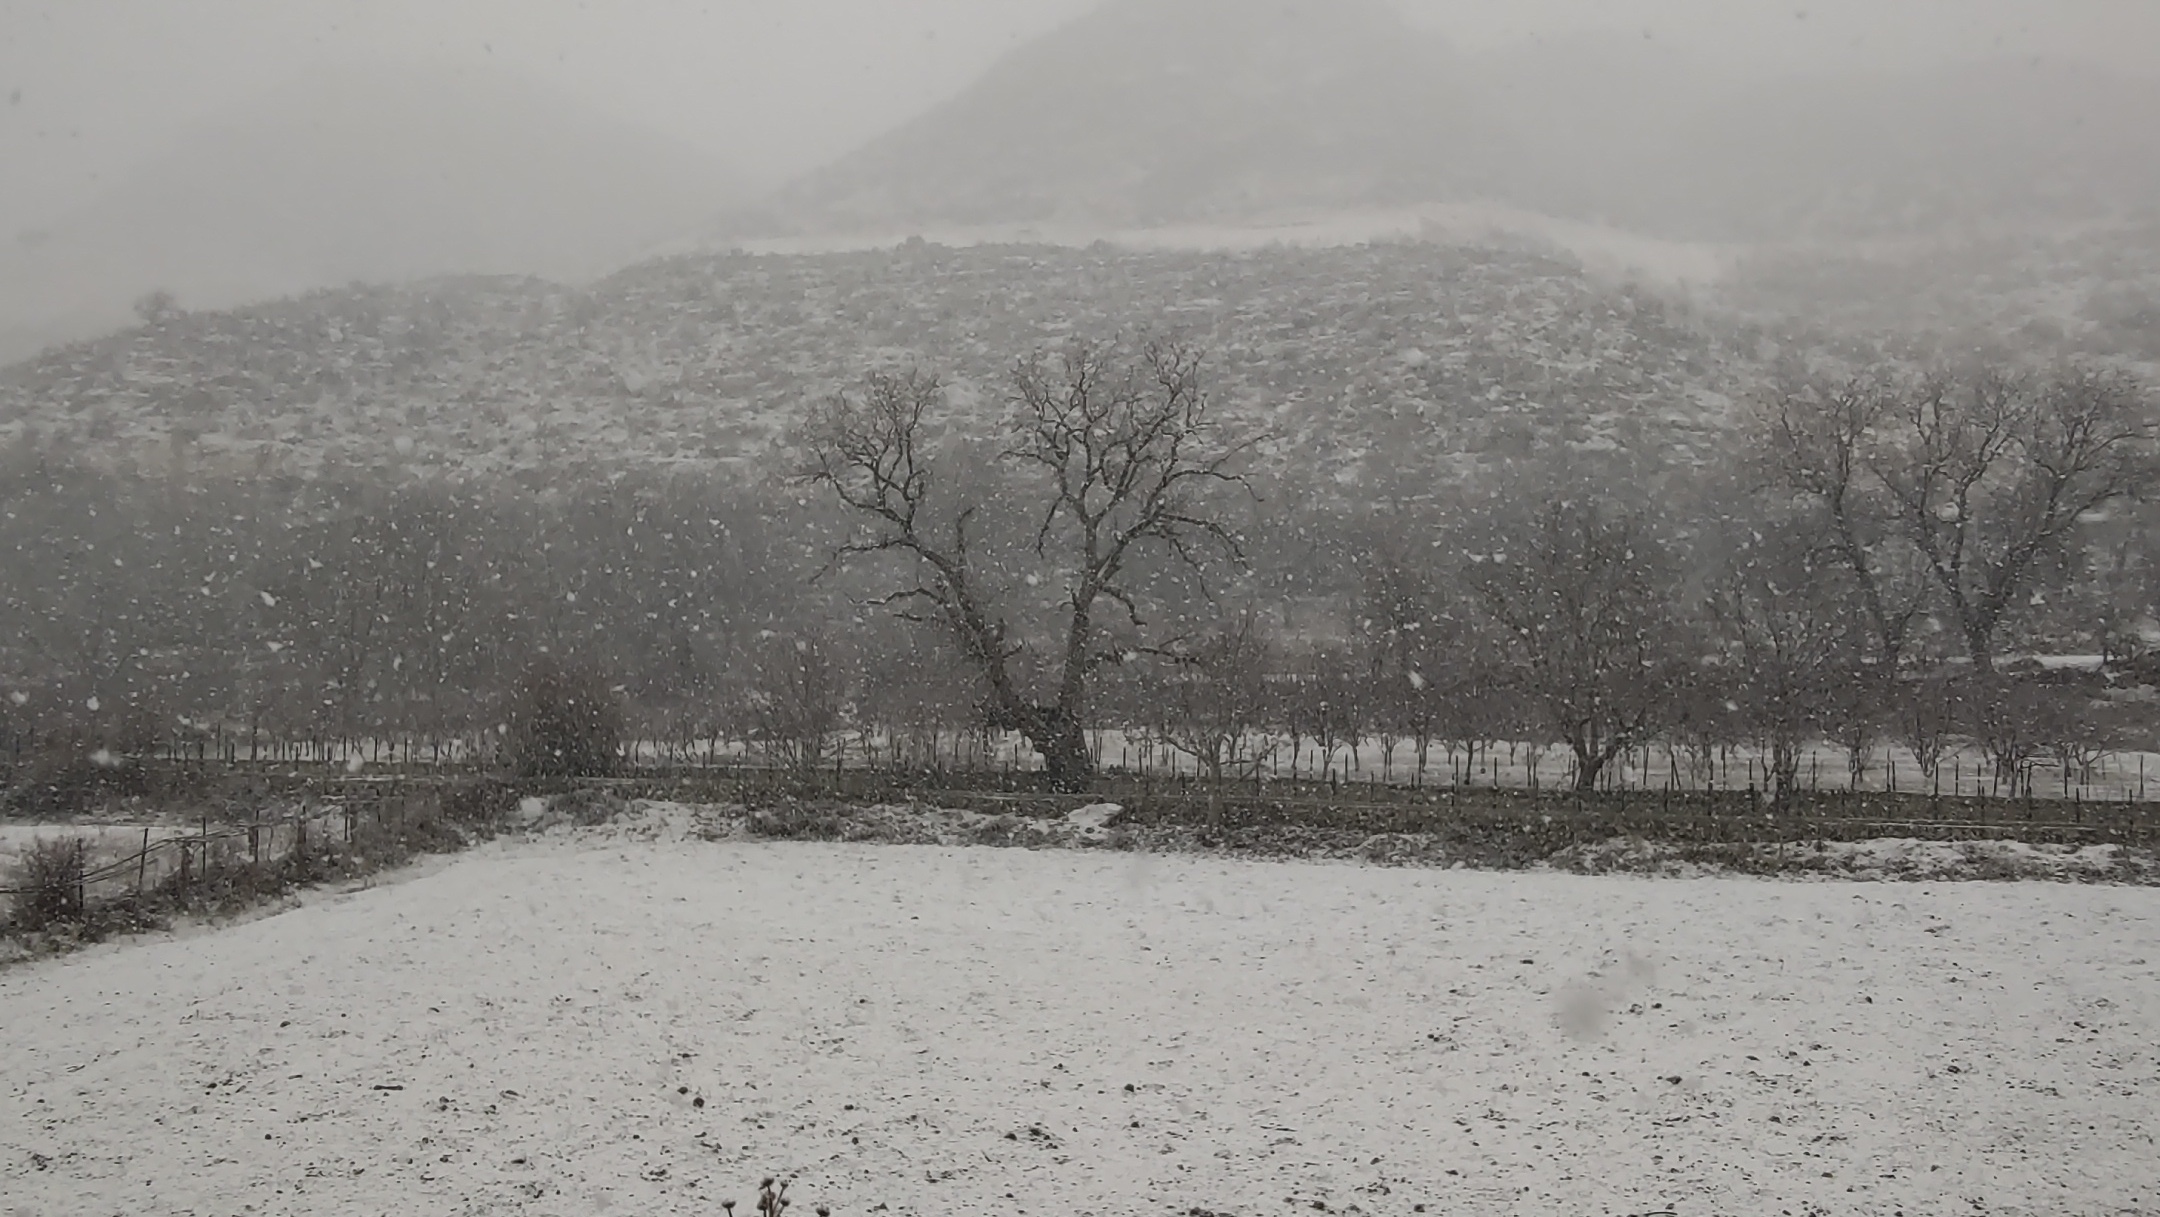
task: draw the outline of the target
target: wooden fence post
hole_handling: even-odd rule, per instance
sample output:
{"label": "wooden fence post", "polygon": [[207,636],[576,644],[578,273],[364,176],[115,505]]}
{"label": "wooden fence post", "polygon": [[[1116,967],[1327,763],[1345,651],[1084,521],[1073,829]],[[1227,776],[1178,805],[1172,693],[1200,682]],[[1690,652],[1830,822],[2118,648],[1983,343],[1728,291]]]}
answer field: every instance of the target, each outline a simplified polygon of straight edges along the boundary
{"label": "wooden fence post", "polygon": [[137,893],[138,899],[144,894],[146,877],[147,861],[151,845],[151,829],[150,825],[145,825],[143,831],[143,841],[142,848],[138,856],[138,872]]}

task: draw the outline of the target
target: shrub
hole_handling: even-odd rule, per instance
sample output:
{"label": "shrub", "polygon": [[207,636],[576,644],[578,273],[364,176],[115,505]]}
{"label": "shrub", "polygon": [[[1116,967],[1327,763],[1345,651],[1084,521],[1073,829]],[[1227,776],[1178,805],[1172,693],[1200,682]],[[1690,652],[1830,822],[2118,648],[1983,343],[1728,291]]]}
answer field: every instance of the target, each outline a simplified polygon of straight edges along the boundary
{"label": "shrub", "polygon": [[623,728],[619,701],[598,673],[588,668],[567,666],[545,657],[528,668],[519,688],[511,722],[511,758],[519,775],[530,778],[601,777],[615,772]]}
{"label": "shrub", "polygon": [[83,886],[87,868],[87,844],[82,838],[40,839],[24,850],[7,886],[14,889],[13,922],[17,929],[32,933],[62,922],[80,921],[85,911]]}
{"label": "shrub", "polygon": [[566,818],[573,825],[579,827],[593,827],[607,824],[629,811],[628,801],[609,791],[602,790],[578,789],[559,796],[551,803],[550,810]]}
{"label": "shrub", "polygon": [[494,829],[503,824],[519,803],[519,791],[497,780],[483,779],[475,781],[458,783],[443,790],[440,796],[442,817],[453,824],[484,829]]}
{"label": "shrub", "polygon": [[832,810],[789,801],[776,806],[749,810],[744,827],[751,836],[773,839],[826,841],[838,841],[846,838],[848,826],[845,816]]}

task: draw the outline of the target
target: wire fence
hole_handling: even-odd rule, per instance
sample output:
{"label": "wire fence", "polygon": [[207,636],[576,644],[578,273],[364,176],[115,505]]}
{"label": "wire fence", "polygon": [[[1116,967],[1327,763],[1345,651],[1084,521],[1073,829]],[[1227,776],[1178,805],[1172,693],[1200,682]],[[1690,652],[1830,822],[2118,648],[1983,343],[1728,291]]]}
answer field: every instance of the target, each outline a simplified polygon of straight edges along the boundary
{"label": "wire fence", "polygon": [[[447,779],[305,783],[314,790],[297,799],[276,799],[251,809],[244,818],[220,818],[205,814],[190,822],[48,824],[11,827],[0,843],[13,846],[25,858],[42,847],[80,849],[79,863],[68,866],[74,890],[66,901],[78,910],[142,900],[158,892],[184,892],[247,868],[260,872],[315,850],[346,848],[370,832],[415,823],[439,815]],[[21,885],[19,864],[0,871],[0,897],[49,896],[45,888]]]}
{"label": "wire fence", "polygon": [[[1220,827],[1298,827],[1383,832],[1517,831],[1566,845],[1631,834],[1680,841],[1731,842],[1912,836],[1939,839],[2016,838],[2034,842],[2160,844],[2160,805],[2141,799],[2138,785],[2068,786],[2066,799],[2041,784],[2025,783],[2014,797],[1991,791],[1976,773],[1920,792],[1811,786],[1775,803],[1759,788],[1611,782],[1589,789],[1508,779],[1468,765],[1427,772],[1302,773],[1270,764],[1214,780],[1180,764],[1108,765],[1078,791],[1056,790],[1007,750],[993,746],[938,754],[936,764],[839,756],[815,767],[765,764],[752,753],[673,763],[651,756],[607,779],[532,785],[538,794],[584,786],[632,798],[698,803],[755,804],[790,798],[862,803],[923,802],[1010,812],[1060,814],[1084,801],[1117,802],[1133,823],[1204,823]],[[243,867],[267,867],[315,847],[342,848],[369,831],[440,814],[446,792],[482,778],[464,767],[414,768],[398,773],[354,774],[337,765],[251,766],[244,763],[192,768],[198,800],[222,808],[185,822],[0,824],[0,855],[45,840],[82,840],[84,853],[74,904],[87,908],[196,884]],[[30,889],[0,885],[0,898],[24,895]],[[0,884],[21,869],[0,868]]]}

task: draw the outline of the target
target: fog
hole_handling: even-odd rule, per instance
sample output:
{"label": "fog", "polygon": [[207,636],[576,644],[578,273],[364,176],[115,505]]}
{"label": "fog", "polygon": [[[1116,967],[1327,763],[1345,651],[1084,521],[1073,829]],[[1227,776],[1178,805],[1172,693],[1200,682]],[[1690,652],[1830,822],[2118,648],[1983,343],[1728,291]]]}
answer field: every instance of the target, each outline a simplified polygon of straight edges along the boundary
{"label": "fog", "polygon": [[[582,281],[658,252],[768,238],[823,243],[929,232],[964,241],[1006,234],[1217,242],[1286,222],[1351,238],[1434,220],[1432,208],[1469,205],[1519,230],[1592,222],[1614,240],[1692,242],[1653,261],[1705,266],[1702,244],[1905,234],[1925,225],[2056,225],[2141,208],[2160,193],[2160,151],[2146,116],[2160,103],[2160,10],[2133,0],[1742,4],[1695,0],[1376,1],[1060,0],[534,3],[5,0],[0,29],[0,359],[119,325],[129,302],[162,290],[190,307],[219,307],[351,280],[400,281],[447,273],[516,273]],[[1298,41],[1319,38],[1291,76],[1257,68],[1251,40]],[[1205,61],[1218,85],[1181,83],[1186,66]]]}
{"label": "fog", "polygon": [[[9,185],[0,194],[0,234],[47,222],[124,176],[190,125],[304,76],[324,60],[388,59],[510,66],[567,90],[589,105],[701,149],[766,186],[816,166],[957,90],[1004,52],[1085,10],[1086,0],[644,0],[619,5],[566,0],[383,0],[380,4],[323,0],[3,0],[0,12],[0,154]],[[1402,11],[1467,48],[1601,29],[1630,30],[1727,64],[1782,70],[1858,63],[1904,65],[2004,53],[2084,58],[2149,73],[2160,71],[2160,10],[2142,0],[1792,0],[1397,0]]]}

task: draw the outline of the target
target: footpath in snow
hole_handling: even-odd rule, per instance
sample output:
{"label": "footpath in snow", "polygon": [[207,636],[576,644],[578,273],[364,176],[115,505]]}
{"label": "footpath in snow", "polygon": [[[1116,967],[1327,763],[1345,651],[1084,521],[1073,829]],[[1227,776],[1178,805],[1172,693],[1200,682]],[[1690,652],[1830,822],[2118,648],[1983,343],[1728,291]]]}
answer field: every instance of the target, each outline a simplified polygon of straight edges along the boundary
{"label": "footpath in snow", "polygon": [[794,1175],[795,1213],[1123,1215],[1316,1211],[1451,1214],[2106,1213],[2160,1210],[2160,889],[2035,883],[1858,884],[1448,871],[1077,851],[709,841],[571,833],[494,844],[439,867],[215,932],[123,942],[0,972],[0,1210],[11,1213],[374,1214],[712,1214],[729,1197],[747,1214],[760,1176]]}

